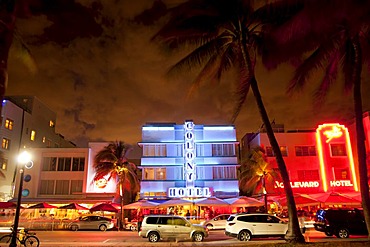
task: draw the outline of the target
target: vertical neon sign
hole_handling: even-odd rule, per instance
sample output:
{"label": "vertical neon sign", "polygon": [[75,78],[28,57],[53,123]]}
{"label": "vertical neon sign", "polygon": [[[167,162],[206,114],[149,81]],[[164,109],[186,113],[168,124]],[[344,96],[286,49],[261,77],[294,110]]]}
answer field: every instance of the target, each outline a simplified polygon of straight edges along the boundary
{"label": "vertical neon sign", "polygon": [[184,146],[184,172],[186,184],[186,187],[194,187],[195,183],[194,182],[196,178],[196,170],[195,157],[196,155],[194,142],[195,144],[194,127],[194,123],[189,121],[186,121],[184,127],[185,128],[184,141],[185,145]]}
{"label": "vertical neon sign", "polygon": [[[326,168],[325,157],[327,157],[324,152],[324,145],[329,145],[333,140],[337,140],[341,138],[345,138],[345,145],[348,157],[349,167],[351,172],[354,191],[358,191],[357,181],[356,176],[351,144],[350,142],[350,138],[348,130],[344,125],[340,125],[336,123],[334,124],[324,124],[319,126],[316,131],[316,138],[318,150],[318,154],[320,166],[321,178],[322,176],[323,189],[325,192],[328,191],[328,183],[327,179]],[[331,181],[332,183],[337,181]]]}

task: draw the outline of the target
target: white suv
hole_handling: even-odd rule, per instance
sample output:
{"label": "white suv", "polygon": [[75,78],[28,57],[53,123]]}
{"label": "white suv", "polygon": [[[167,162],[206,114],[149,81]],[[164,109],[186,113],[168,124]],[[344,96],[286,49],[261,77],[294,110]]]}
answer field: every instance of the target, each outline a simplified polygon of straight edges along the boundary
{"label": "white suv", "polygon": [[287,222],[273,215],[265,214],[234,214],[228,218],[225,230],[225,234],[228,236],[234,237],[242,241],[249,241],[253,237],[284,237],[288,229],[288,225]]}
{"label": "white suv", "polygon": [[148,238],[149,242],[156,242],[162,239],[191,239],[196,242],[201,242],[204,238],[208,236],[208,229],[204,226],[192,224],[187,220],[184,217],[172,215],[149,215],[144,217],[142,224],[139,230],[139,236],[144,238]]}

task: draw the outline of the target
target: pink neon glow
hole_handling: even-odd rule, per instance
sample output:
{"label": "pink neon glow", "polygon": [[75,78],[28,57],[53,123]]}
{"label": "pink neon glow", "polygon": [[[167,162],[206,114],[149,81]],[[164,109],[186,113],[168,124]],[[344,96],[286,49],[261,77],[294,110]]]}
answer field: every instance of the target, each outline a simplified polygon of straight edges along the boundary
{"label": "pink neon glow", "polygon": [[343,125],[336,123],[326,124],[320,125],[317,129],[316,133],[316,137],[320,167],[321,175],[322,173],[323,190],[326,192],[328,189],[327,178],[325,168],[324,156],[323,151],[322,141],[320,133],[322,129],[326,128],[331,127],[331,130],[324,131],[323,133],[328,139],[324,142],[329,143],[332,139],[338,138],[342,136],[344,131],[345,135],[345,139],[346,149],[348,155],[349,163],[353,181],[353,186],[355,191],[358,191],[358,188],[355,168],[353,158],[352,148],[351,146],[349,133],[347,128]]}

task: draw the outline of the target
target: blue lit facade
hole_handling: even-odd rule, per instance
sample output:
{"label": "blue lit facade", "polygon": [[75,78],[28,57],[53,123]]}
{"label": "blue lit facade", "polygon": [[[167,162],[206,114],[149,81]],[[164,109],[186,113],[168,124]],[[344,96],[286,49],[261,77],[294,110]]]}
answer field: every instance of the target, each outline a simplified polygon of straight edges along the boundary
{"label": "blue lit facade", "polygon": [[238,143],[236,139],[236,131],[234,125],[195,125],[192,120],[188,120],[183,124],[179,125],[172,123],[153,123],[147,124],[142,127],[142,142],[138,143],[142,150],[141,166],[142,172],[142,176],[140,197],[148,199],[183,198],[201,198],[213,196],[221,198],[237,197],[239,193],[237,175],[237,165],[238,167],[237,151]]}

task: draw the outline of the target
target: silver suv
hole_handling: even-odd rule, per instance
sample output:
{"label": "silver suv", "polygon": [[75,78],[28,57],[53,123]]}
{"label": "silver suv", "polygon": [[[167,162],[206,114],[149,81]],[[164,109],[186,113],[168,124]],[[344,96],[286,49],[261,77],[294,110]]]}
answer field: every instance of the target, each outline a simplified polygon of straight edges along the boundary
{"label": "silver suv", "polygon": [[234,214],[228,218],[225,230],[225,235],[233,237],[238,239],[241,241],[249,241],[253,237],[284,237],[288,229],[287,221],[285,221],[273,215],[265,214]]}
{"label": "silver suv", "polygon": [[162,239],[191,239],[196,242],[201,242],[204,238],[208,236],[208,229],[204,226],[192,224],[187,220],[184,217],[172,215],[149,215],[144,217],[142,224],[139,230],[139,236],[144,238],[148,238],[149,242],[156,242]]}

